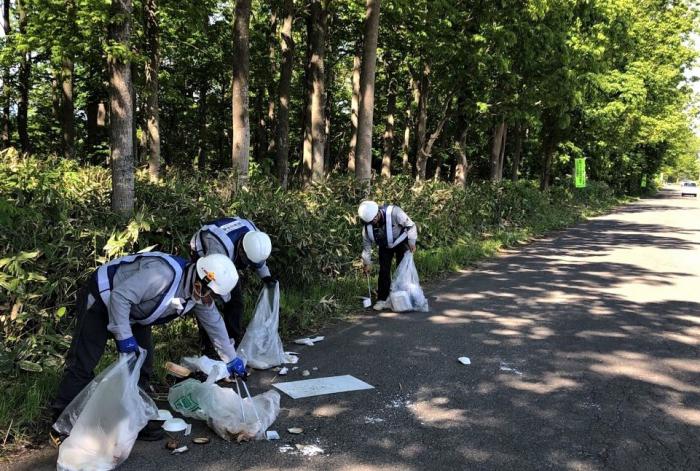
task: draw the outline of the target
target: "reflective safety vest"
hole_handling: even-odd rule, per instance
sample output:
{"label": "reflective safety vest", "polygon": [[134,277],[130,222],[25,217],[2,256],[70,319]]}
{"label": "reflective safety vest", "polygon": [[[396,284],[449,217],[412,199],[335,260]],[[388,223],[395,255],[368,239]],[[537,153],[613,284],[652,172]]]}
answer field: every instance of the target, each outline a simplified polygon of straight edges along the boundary
{"label": "reflective safety vest", "polygon": [[384,216],[384,220],[386,235],[386,237],[377,236],[375,241],[374,226],[370,223],[365,225],[367,234],[370,241],[376,243],[380,246],[389,248],[393,248],[404,241],[408,236],[406,228],[402,228],[398,237],[394,241],[393,230],[392,213],[395,205],[385,205],[378,208]]}
{"label": "reflective safety vest", "polygon": [[159,319],[163,313],[170,305],[177,291],[182,278],[187,261],[183,258],[159,252],[148,252],[144,253],[125,256],[113,260],[99,267],[96,273],[99,294],[105,306],[109,306],[110,299],[113,286],[113,279],[119,268],[136,262],[146,257],[157,257],[167,262],[174,272],[173,280],[168,288],[161,295],[152,311],[144,319],[140,319],[136,322],[143,325],[158,324],[162,323],[170,319]]}
{"label": "reflective safety vest", "polygon": [[237,217],[232,218],[225,218],[211,222],[203,226],[198,232],[194,239],[196,253],[200,256],[205,256],[201,236],[202,231],[208,231],[216,237],[225,248],[229,257],[233,260],[235,253],[235,247],[239,240],[248,232],[258,230],[256,226],[249,220]]}

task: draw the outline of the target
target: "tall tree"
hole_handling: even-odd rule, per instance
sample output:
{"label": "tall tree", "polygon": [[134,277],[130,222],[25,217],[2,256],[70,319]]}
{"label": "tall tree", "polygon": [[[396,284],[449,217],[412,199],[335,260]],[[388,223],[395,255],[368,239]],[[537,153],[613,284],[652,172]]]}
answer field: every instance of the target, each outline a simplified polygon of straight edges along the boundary
{"label": "tall tree", "polygon": [[506,131],[506,125],[505,121],[501,120],[493,127],[493,133],[491,150],[490,171],[490,180],[496,182],[500,181],[502,176],[501,171],[502,168],[501,161],[502,150],[504,142],[504,138]]}
{"label": "tall tree", "polygon": [[387,105],[385,131],[383,136],[384,144],[382,163],[381,175],[384,179],[391,177],[391,165],[394,143],[394,116],[396,109],[396,85],[394,76],[395,70],[395,64],[388,51],[385,55],[387,81]]}
{"label": "tall tree", "polygon": [[358,136],[356,152],[356,162],[355,171],[357,180],[368,181],[371,177],[374,98],[376,61],[381,0],[366,0],[366,7],[362,68],[360,82],[360,100],[358,118]]}
{"label": "tall tree", "polygon": [[[28,51],[22,49],[20,53],[19,80],[18,86],[19,94],[19,99],[17,105],[17,126],[19,137],[20,147],[23,152],[30,152],[31,148],[28,131],[28,116],[29,100],[31,65],[31,59]],[[17,0],[17,7],[19,12],[18,27],[19,34],[22,36],[22,41],[26,41],[28,17],[27,16],[27,0]]]}
{"label": "tall tree", "polygon": [[283,18],[280,41],[281,55],[279,93],[279,108],[277,118],[277,155],[276,160],[277,176],[281,186],[286,189],[288,181],[289,125],[290,93],[294,59],[294,43],[292,35],[292,29],[294,14],[294,5],[293,0],[284,0],[282,14]]}
{"label": "tall tree", "polygon": [[[67,158],[72,158],[75,153],[74,143],[75,139],[74,108],[74,64],[73,48],[69,47],[64,47],[61,59],[61,119],[63,156]],[[77,39],[78,33],[75,22],[76,14],[76,5],[74,0],[66,0],[65,4],[67,24],[66,25],[66,32],[71,36],[73,40]]]}
{"label": "tall tree", "polygon": [[233,170],[237,173],[239,186],[247,184],[249,163],[250,135],[250,128],[248,102],[249,82],[249,29],[251,9],[251,0],[236,0],[233,24],[233,67],[232,90],[232,128],[233,132],[232,149]]}
{"label": "tall tree", "polygon": [[326,86],[325,81],[325,56],[328,13],[328,4],[330,0],[311,0],[312,28],[313,35],[310,39],[311,43],[312,53],[310,68],[312,84],[311,105],[312,164],[311,175],[311,181],[316,182],[321,180],[325,177],[324,164],[326,136],[325,128],[326,124],[325,113]]}
{"label": "tall tree", "polygon": [[145,67],[145,77],[147,136],[149,159],[149,176],[151,181],[157,181],[160,177],[161,146],[160,137],[159,104],[159,84],[158,77],[160,66],[158,7],[157,0],[146,0],[144,4],[145,34],[147,53],[147,59]]}
{"label": "tall tree", "polygon": [[[6,65],[3,69],[3,78],[2,99],[3,103],[2,120],[0,124],[0,148],[6,148],[10,146],[10,114],[11,90],[10,85],[11,69],[10,65]],[[10,0],[3,0],[2,22],[1,26],[5,37],[6,47],[9,47],[9,40],[11,32],[10,27]]]}
{"label": "tall tree", "polygon": [[129,57],[131,33],[132,0],[112,0],[111,19],[109,27],[109,34],[112,51],[108,59],[109,70],[110,122],[110,133],[112,176],[112,211],[124,217],[128,217],[133,213],[134,205],[134,190],[133,115],[131,66]]}
{"label": "tall tree", "polygon": [[349,172],[355,173],[355,162],[357,139],[358,115],[359,111],[360,91],[360,80],[362,59],[361,54],[362,50],[361,45],[361,41],[357,40],[355,44],[353,59],[353,64],[351,80],[352,91],[351,100],[351,136],[348,155],[348,163],[347,167]]}
{"label": "tall tree", "polygon": [[416,178],[419,180],[425,180],[426,176],[427,160],[428,156],[423,153],[426,143],[428,112],[428,103],[430,84],[430,66],[427,61],[423,61],[419,77],[414,78],[415,94],[417,105],[416,132],[415,142],[416,148],[415,156],[416,166]]}

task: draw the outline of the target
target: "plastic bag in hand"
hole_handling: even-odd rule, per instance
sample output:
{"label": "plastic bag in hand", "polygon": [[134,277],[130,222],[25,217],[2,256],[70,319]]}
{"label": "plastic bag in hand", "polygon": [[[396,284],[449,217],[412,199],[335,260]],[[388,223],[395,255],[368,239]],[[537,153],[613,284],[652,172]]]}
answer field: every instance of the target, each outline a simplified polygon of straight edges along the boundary
{"label": "plastic bag in hand", "polygon": [[121,354],[119,359],[100,374],[68,405],[54,425],[55,429],[61,433],[70,435],[60,445],[57,466],[58,471],[104,471],[113,469],[128,458],[139,431],[151,420],[157,418],[158,410],[154,402],[138,385],[141,367],[146,359],[147,352],[140,348],[140,355],[130,354]]}
{"label": "plastic bag in hand", "polygon": [[210,428],[225,440],[234,440],[263,439],[265,432],[277,418],[280,410],[280,396],[276,391],[272,390],[254,397],[243,399],[230,387],[224,388],[214,384],[217,373],[215,367],[205,383],[193,379],[189,379],[175,385],[169,391],[168,400],[172,408],[182,415],[206,421]]}
{"label": "plastic bag in hand", "polygon": [[393,310],[397,312],[414,311],[428,312],[429,308],[427,299],[424,295],[420,285],[417,270],[413,258],[413,254],[407,251],[395,272],[392,280],[390,298]]}
{"label": "plastic bag in hand", "polygon": [[246,361],[246,365],[259,369],[268,369],[289,361],[284,352],[282,342],[278,332],[279,320],[279,305],[280,299],[279,284],[275,283],[274,287],[263,287],[258,298],[254,314],[252,319],[247,327],[246,332],[240,344],[237,348],[237,354]]}

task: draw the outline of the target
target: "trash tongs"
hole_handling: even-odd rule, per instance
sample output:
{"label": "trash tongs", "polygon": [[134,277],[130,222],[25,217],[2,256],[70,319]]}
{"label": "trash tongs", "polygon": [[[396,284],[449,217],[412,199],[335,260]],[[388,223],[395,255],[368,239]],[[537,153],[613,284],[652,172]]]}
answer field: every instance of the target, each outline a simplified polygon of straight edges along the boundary
{"label": "trash tongs", "polygon": [[[254,401],[244,380],[240,380],[249,399],[257,420],[260,424],[262,428],[262,421],[261,421],[256,407]],[[239,399],[242,416],[244,422],[247,422],[243,402],[244,399],[241,393],[238,376],[234,376],[235,381]],[[263,430],[260,432],[264,435],[267,430]]]}

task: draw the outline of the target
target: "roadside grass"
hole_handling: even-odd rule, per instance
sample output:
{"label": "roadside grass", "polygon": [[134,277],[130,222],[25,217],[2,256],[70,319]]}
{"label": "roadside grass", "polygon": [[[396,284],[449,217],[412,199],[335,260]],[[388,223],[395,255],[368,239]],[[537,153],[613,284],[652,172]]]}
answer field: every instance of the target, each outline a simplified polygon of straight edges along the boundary
{"label": "roadside grass", "polygon": [[[622,197],[599,204],[590,205],[574,204],[556,207],[534,216],[527,227],[498,227],[477,237],[467,236],[450,245],[426,250],[419,249],[414,256],[422,282],[434,281],[498,253],[500,249],[524,245],[534,238],[568,227],[589,217],[608,212],[612,207],[635,198]],[[0,462],[18,453],[44,444],[50,424],[49,405],[62,373],[57,369],[46,369],[40,374],[22,373],[10,383],[2,382],[3,391],[0,395]],[[338,278],[332,281],[311,284],[301,289],[282,289],[280,312],[280,333],[285,340],[319,329],[360,310],[360,297],[367,294],[367,279],[357,271],[355,275]],[[155,382],[162,389],[169,385],[163,363],[167,361],[179,361],[183,356],[199,354],[197,328],[193,315],[154,329],[155,355]],[[111,342],[97,370],[99,371],[115,360],[116,354]],[[246,322],[251,317],[256,301],[256,296],[246,294]],[[253,291],[260,285],[254,278],[247,280]],[[370,280],[373,291],[376,286],[376,268]]]}

